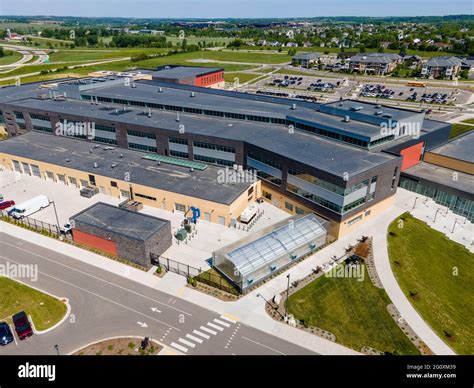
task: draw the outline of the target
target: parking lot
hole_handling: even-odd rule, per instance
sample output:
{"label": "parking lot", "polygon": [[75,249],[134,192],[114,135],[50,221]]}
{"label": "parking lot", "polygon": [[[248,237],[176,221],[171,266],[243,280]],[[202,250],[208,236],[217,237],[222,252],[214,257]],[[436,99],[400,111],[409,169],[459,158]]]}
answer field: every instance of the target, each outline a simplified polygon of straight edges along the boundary
{"label": "parking lot", "polygon": [[[212,255],[213,251],[233,242],[249,234],[289,217],[289,214],[267,203],[256,204],[262,214],[249,230],[241,224],[236,228],[208,222],[203,220],[197,220],[195,231],[186,241],[179,241],[173,238],[173,244],[162,256],[196,267],[204,268],[209,264],[205,263]],[[90,198],[81,197],[77,188],[26,175],[17,174],[5,170],[0,173],[0,192],[6,200],[14,200],[18,204],[40,194],[46,195],[56,208],[59,221],[61,226],[69,221],[69,217],[98,202],[103,202],[117,206],[122,200],[103,194],[98,194]],[[173,234],[182,227],[183,213],[166,211],[158,208],[145,206],[140,212],[165,219],[170,220]],[[51,205],[46,208],[32,215],[34,219],[56,225],[55,208]]]}
{"label": "parking lot", "polygon": [[332,78],[328,77],[284,74],[272,74],[271,77],[262,80],[250,86],[248,89],[258,94],[271,95],[279,97],[286,97],[300,99],[310,101],[318,101],[330,99],[348,98],[347,93],[349,93],[356,83],[345,78]]}
{"label": "parking lot", "polygon": [[359,97],[369,97],[383,99],[407,101],[431,104],[445,105],[452,104],[463,104],[467,102],[471,94],[464,90],[456,88],[426,86],[420,87],[399,84],[385,83],[365,83],[359,85],[354,89]]}

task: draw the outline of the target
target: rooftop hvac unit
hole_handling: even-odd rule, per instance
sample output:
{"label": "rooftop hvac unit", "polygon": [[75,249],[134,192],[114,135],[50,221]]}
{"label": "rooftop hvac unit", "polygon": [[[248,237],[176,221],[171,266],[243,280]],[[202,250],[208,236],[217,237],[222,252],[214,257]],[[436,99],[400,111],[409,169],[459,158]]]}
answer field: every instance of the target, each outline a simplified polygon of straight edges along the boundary
{"label": "rooftop hvac unit", "polygon": [[134,81],[132,84],[132,88],[136,88],[136,85]]}
{"label": "rooftop hvac unit", "polygon": [[121,158],[123,158],[123,154],[121,152],[119,156]]}
{"label": "rooftop hvac unit", "polygon": [[195,97],[195,92],[192,91],[190,94],[190,97]]}
{"label": "rooftop hvac unit", "polygon": [[296,110],[296,105],[294,102],[291,106],[292,111],[293,110]]}
{"label": "rooftop hvac unit", "polygon": [[350,117],[347,115],[345,116],[343,121],[346,122],[350,122]]}
{"label": "rooftop hvac unit", "polygon": [[117,164],[115,163],[114,162],[111,166],[111,168],[113,168],[117,167]]}
{"label": "rooftop hvac unit", "polygon": [[94,168],[98,168],[98,163],[96,162],[94,162],[94,166],[93,164]]}
{"label": "rooftop hvac unit", "polygon": [[158,90],[159,93],[162,93],[163,91],[162,87],[159,87]]}
{"label": "rooftop hvac unit", "polygon": [[176,121],[179,122],[180,121],[179,112],[177,112],[176,117]]}

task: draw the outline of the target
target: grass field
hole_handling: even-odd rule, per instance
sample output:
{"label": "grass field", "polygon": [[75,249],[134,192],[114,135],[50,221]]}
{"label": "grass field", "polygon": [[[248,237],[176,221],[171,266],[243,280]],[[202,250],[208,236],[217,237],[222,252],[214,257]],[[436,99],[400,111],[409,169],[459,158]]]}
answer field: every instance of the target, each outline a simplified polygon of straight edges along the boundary
{"label": "grass field", "polygon": [[9,318],[17,312],[24,311],[31,316],[36,329],[41,331],[49,328],[53,326],[63,318],[67,310],[66,306],[63,302],[20,283],[6,277],[0,276],[0,321]]}
{"label": "grass field", "polygon": [[380,351],[410,355],[420,354],[418,350],[405,335],[389,314],[386,308],[390,301],[385,291],[377,288],[372,284],[365,269],[365,276],[363,281],[353,278],[321,277],[290,296],[288,303],[289,312],[299,320],[303,320],[306,324],[330,331],[335,334],[337,342],[358,351],[364,346],[369,346]]}
{"label": "grass field", "polygon": [[474,129],[474,126],[472,125],[466,125],[458,123],[456,123],[452,125],[452,127],[451,131],[449,135],[449,138],[454,138],[459,136]]}
{"label": "grass field", "polygon": [[67,50],[59,50],[56,52],[49,55],[50,62],[70,62],[93,61],[100,61],[115,58],[134,57],[143,54],[149,55],[165,53],[169,50],[165,48],[161,49],[122,49],[100,50],[77,49]]}
{"label": "grass field", "polygon": [[248,82],[259,77],[261,77],[262,76],[258,74],[244,73],[228,73],[223,75],[226,82],[235,82],[236,77],[238,79],[238,83],[241,84]]}
{"label": "grass field", "polygon": [[2,57],[0,57],[0,65],[8,65],[16,62],[22,58],[22,55],[19,53],[15,51],[9,51],[5,50],[5,55]]}
{"label": "grass field", "polygon": [[471,124],[473,124],[474,126],[474,118],[470,118],[470,119],[463,120],[462,123]]}
{"label": "grass field", "polygon": [[391,265],[394,273],[402,290],[417,311],[441,338],[459,354],[474,354],[474,337],[472,331],[474,324],[474,296],[472,291],[474,282],[474,255],[461,245],[448,239],[445,235],[429,227],[426,223],[414,218],[409,214],[404,214],[403,228],[398,228],[399,219],[394,220],[389,227],[388,246]]}

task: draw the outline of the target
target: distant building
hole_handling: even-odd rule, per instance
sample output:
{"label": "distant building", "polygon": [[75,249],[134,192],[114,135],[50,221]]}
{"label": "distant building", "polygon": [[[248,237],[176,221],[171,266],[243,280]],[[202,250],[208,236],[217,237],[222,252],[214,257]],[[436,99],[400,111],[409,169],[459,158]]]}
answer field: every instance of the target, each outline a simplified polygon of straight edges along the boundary
{"label": "distant building", "polygon": [[382,75],[388,74],[395,70],[398,64],[401,63],[402,58],[398,55],[389,53],[359,53],[349,59],[349,70],[355,72],[367,74]]}
{"label": "distant building", "polygon": [[224,78],[224,72],[223,68],[187,66],[165,66],[152,73],[152,79],[156,81],[176,83],[183,85],[188,85],[204,87],[219,88],[223,88],[225,83]]}
{"label": "distant building", "polygon": [[462,62],[460,58],[453,56],[440,56],[430,58],[424,65],[421,72],[422,76],[428,77],[439,78],[446,78],[451,79],[458,76],[461,70]]}
{"label": "distant building", "polygon": [[318,61],[320,57],[320,53],[299,53],[292,57],[292,65],[300,67],[309,68],[313,67]]}

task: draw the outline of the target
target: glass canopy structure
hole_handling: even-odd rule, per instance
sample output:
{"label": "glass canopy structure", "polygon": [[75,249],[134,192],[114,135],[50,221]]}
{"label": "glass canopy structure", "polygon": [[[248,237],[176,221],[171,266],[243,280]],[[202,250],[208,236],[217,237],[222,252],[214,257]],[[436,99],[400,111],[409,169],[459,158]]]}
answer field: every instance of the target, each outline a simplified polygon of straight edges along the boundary
{"label": "glass canopy structure", "polygon": [[247,288],[263,280],[272,274],[288,265],[293,261],[311,252],[316,250],[326,242],[327,230],[315,214],[309,214],[305,216],[294,217],[262,230],[214,252],[212,262],[214,268],[227,278],[242,292]]}

